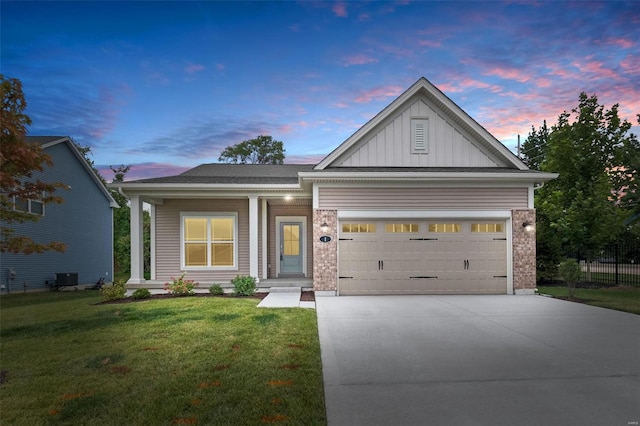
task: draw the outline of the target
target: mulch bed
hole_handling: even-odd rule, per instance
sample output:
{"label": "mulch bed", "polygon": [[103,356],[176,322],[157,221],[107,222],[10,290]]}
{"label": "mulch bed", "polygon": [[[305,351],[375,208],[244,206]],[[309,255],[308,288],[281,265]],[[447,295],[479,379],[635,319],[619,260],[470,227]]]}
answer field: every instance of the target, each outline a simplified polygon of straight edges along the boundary
{"label": "mulch bed", "polygon": [[[269,294],[265,292],[266,293],[256,293],[251,296],[235,296],[234,294],[214,295],[210,293],[199,293],[189,296],[178,296],[170,294],[154,294],[147,298],[143,299],[135,299],[131,297],[110,301],[102,301],[97,303],[97,305],[106,304],[122,304],[138,302],[147,300],[168,299],[182,297],[203,297],[210,298],[208,297],[229,298],[246,298],[262,300]],[[301,294],[300,301],[310,301],[315,302],[315,295],[313,291],[303,291]]]}

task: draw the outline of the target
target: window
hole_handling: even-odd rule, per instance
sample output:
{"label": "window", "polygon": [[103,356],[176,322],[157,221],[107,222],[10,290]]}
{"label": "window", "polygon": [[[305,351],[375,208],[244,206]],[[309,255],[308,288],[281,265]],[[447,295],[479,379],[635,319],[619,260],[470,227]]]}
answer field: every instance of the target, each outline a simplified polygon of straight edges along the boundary
{"label": "window", "polygon": [[424,118],[411,118],[411,137],[412,153],[417,154],[424,154],[428,153],[428,119]]}
{"label": "window", "polygon": [[385,226],[385,232],[390,233],[418,233],[418,224],[414,223],[398,223],[400,224],[392,223],[386,223]]}
{"label": "window", "polygon": [[451,223],[429,223],[429,232],[442,233],[457,233],[461,232],[461,224]]}
{"label": "window", "polygon": [[236,214],[227,214],[205,215],[199,216],[195,214],[182,216],[182,237],[183,263],[185,267],[206,268],[221,268],[228,269],[237,268],[237,242]]}
{"label": "window", "polygon": [[376,233],[376,225],[372,223],[354,223],[352,224],[342,224],[342,232],[349,233]]}
{"label": "window", "polygon": [[14,197],[14,210],[29,213],[36,215],[43,216],[44,214],[44,202],[37,200],[25,199],[18,197]]}
{"label": "window", "polygon": [[504,232],[503,224],[499,223],[476,223],[471,225],[471,232],[476,233],[500,233]]}

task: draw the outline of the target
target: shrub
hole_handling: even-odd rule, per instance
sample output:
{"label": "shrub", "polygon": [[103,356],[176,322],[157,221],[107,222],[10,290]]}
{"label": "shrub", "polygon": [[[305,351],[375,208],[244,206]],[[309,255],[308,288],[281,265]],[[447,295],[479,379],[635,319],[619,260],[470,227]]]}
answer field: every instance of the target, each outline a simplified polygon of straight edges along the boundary
{"label": "shrub", "polygon": [[222,295],[224,294],[224,290],[222,288],[220,284],[213,284],[213,285],[209,287],[209,292],[214,295]]}
{"label": "shrub", "polygon": [[241,296],[250,296],[254,294],[256,290],[256,282],[254,277],[248,276],[243,276],[237,275],[232,281],[235,290],[235,294]]}
{"label": "shrub", "polygon": [[192,280],[188,280],[184,279],[185,275],[184,272],[180,277],[176,279],[172,277],[172,282],[168,283],[165,283],[165,290],[174,295],[181,296],[193,295],[195,293],[194,289],[197,287],[198,283]]}
{"label": "shrub", "polygon": [[145,288],[139,288],[132,294],[132,298],[137,299],[144,299],[148,298],[152,295],[151,294],[149,290]]}
{"label": "shrub", "polygon": [[103,286],[101,289],[101,293],[104,301],[109,301],[121,299],[125,298],[126,292],[126,287],[125,282],[121,280],[118,280],[110,286]]}
{"label": "shrub", "polygon": [[558,271],[560,278],[567,283],[569,296],[571,298],[573,298],[575,294],[575,284],[580,280],[581,276],[581,268],[578,262],[574,259],[567,259],[559,264]]}

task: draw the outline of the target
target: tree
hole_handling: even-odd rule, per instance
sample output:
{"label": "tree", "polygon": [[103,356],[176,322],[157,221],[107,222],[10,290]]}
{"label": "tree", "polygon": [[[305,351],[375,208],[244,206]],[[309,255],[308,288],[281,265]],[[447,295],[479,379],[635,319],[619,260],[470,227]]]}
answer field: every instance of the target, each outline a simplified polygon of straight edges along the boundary
{"label": "tree", "polygon": [[271,136],[260,135],[256,138],[244,141],[240,143],[225,148],[221,154],[218,160],[226,163],[241,164],[282,164],[285,157],[285,151],[283,147],[283,142],[274,140]]}
{"label": "tree", "polygon": [[560,173],[558,178],[545,184],[536,194],[538,226],[538,254],[546,260],[542,263],[551,268],[557,265],[562,255],[580,254],[590,260],[608,243],[620,236],[625,230],[624,221],[632,212],[618,194],[621,189],[637,186],[633,178],[637,174],[640,149],[635,135],[628,133],[632,124],[619,118],[617,104],[606,110],[598,102],[596,95],[590,96],[580,93],[578,106],[570,113],[565,111],[559,116],[558,121],[547,135],[545,126],[537,131],[534,129],[525,142],[525,161],[534,166],[539,165],[541,170]]}
{"label": "tree", "polygon": [[16,202],[22,200],[31,200],[45,203],[62,203],[64,199],[55,193],[60,189],[69,189],[66,184],[59,182],[50,183],[41,181],[38,176],[38,172],[43,172],[45,167],[54,165],[51,158],[39,145],[27,143],[27,126],[31,125],[31,120],[24,112],[27,105],[20,80],[13,78],[6,78],[0,74],[0,95],[2,99],[0,147],[0,253],[30,254],[53,250],[61,252],[65,251],[65,245],[59,242],[39,243],[29,237],[16,234],[15,224],[38,221],[40,216],[15,209]]}

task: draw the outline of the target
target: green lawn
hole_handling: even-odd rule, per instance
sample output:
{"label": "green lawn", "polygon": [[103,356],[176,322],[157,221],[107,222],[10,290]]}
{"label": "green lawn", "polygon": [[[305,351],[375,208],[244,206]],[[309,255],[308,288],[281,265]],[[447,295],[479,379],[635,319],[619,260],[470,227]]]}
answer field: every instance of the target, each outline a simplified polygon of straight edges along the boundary
{"label": "green lawn", "polygon": [[[636,314],[640,314],[640,288],[634,287],[615,287],[611,288],[587,289],[575,288],[575,298],[582,303]],[[538,286],[539,293],[551,295],[555,297],[560,297],[564,298],[568,296],[568,289],[565,287],[546,287]]]}
{"label": "green lawn", "polygon": [[291,424],[326,425],[320,352],[315,310],[306,309],[256,309],[257,299],[187,297],[122,304],[96,305],[101,299],[97,291],[5,295],[0,298],[0,395],[1,401],[0,425],[166,425],[181,424],[226,425]]}

